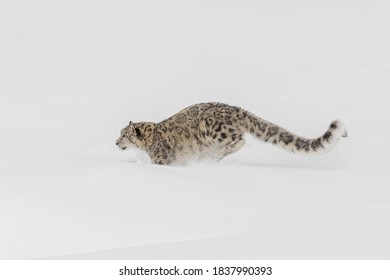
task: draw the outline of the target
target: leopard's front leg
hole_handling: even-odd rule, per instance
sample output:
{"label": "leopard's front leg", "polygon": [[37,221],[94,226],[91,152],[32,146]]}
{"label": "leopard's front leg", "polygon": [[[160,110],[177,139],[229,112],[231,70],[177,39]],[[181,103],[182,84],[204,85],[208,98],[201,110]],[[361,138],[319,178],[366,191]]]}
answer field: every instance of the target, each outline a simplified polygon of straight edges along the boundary
{"label": "leopard's front leg", "polygon": [[170,146],[165,143],[161,142],[156,142],[151,148],[149,152],[149,155],[153,163],[160,165],[168,165],[172,164],[175,159],[174,153],[172,148]]}

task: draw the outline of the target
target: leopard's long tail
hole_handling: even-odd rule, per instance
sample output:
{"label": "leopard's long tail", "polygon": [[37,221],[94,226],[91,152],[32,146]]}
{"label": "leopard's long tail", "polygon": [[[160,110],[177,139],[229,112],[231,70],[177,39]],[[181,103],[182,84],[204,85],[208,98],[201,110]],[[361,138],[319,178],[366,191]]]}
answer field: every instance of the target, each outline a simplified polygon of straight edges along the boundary
{"label": "leopard's long tail", "polygon": [[324,153],[332,150],[339,141],[341,137],[347,137],[347,132],[343,123],[338,120],[333,121],[326,132],[321,136],[317,138],[311,138],[311,139],[299,136],[292,133],[279,126],[258,117],[253,114],[246,112],[245,116],[246,126],[249,133],[266,142],[269,142],[273,144],[295,153]]}

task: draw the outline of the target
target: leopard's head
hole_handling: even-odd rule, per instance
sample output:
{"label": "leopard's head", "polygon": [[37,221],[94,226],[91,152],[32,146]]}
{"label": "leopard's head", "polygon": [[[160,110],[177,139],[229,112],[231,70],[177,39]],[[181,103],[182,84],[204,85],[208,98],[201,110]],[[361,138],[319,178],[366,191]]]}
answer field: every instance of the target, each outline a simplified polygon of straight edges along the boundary
{"label": "leopard's head", "polygon": [[120,149],[124,150],[135,147],[143,149],[148,145],[148,143],[152,141],[152,135],[154,131],[155,125],[154,123],[148,123],[144,122],[138,123],[134,123],[130,121],[128,125],[120,131],[120,136],[116,142],[116,144]]}

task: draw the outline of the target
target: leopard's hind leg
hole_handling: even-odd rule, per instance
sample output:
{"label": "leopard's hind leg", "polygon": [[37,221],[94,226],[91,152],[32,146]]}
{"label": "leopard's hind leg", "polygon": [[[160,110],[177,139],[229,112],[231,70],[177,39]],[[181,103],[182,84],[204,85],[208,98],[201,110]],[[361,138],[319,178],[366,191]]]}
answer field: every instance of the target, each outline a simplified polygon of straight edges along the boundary
{"label": "leopard's hind leg", "polygon": [[217,158],[220,160],[226,156],[235,152],[242,148],[242,147],[245,143],[245,139],[244,139],[241,137],[238,138],[230,141],[225,144],[220,148]]}

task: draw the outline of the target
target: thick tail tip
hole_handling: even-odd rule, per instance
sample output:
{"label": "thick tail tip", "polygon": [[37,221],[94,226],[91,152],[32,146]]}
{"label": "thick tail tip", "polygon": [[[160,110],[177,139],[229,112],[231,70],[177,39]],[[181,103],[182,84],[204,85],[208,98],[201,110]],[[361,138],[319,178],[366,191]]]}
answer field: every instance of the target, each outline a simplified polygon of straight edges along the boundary
{"label": "thick tail tip", "polygon": [[336,120],[332,122],[330,126],[330,130],[332,130],[339,133],[341,137],[348,137],[348,134],[345,126],[343,122],[339,120]]}

